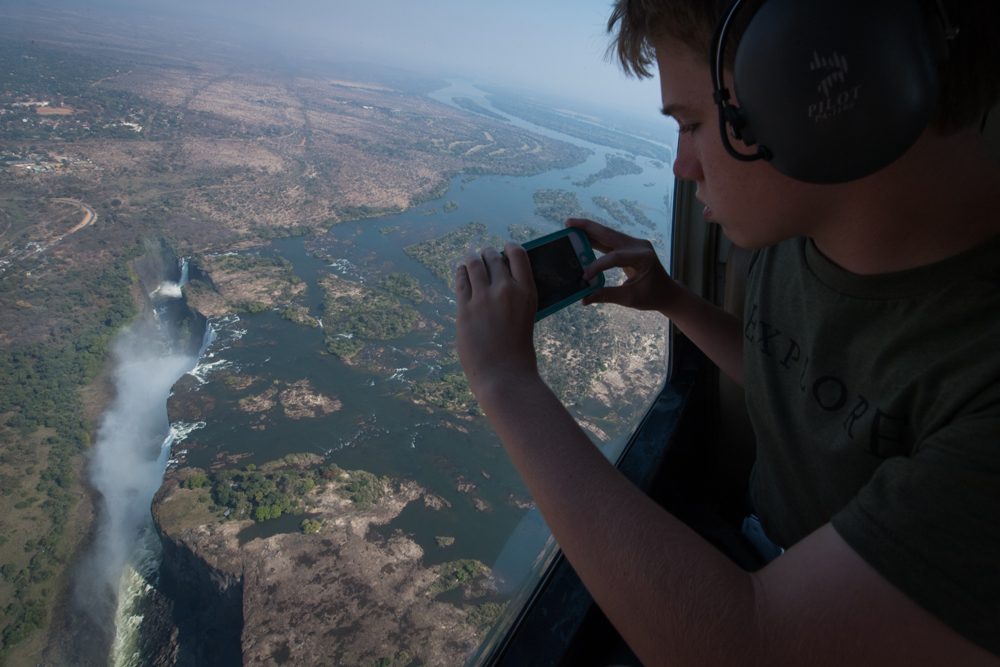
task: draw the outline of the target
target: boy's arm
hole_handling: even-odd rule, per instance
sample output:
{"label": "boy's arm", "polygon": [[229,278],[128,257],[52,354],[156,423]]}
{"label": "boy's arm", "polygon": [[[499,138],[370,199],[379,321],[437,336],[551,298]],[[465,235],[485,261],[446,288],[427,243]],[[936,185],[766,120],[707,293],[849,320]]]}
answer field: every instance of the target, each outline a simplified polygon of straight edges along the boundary
{"label": "boy's arm", "polygon": [[613,303],[642,310],[655,310],[667,317],[725,373],[737,383],[743,385],[742,325],[736,317],[690,291],[669,277],[659,261],[651,243],[621,233],[592,221],[583,219],[570,219],[567,224],[585,231],[596,249],[605,253],[585,269],[584,279],[589,279],[598,272],[618,266],[625,271],[627,280],[621,286],[604,288],[585,298],[584,303]]}
{"label": "boy's arm", "polygon": [[508,245],[509,271],[496,251],[487,251],[460,267],[456,281],[458,304],[458,351],[472,388],[558,542],[594,598],[644,664],[712,665],[727,664],[795,665],[894,664],[1000,664],[1000,660],[966,640],[905,596],[855,554],[829,525],[822,527],[756,574],[745,573],[704,540],[633,486],[605,459],[538,375],[531,339],[535,295],[526,254],[518,246]]}
{"label": "boy's arm", "polygon": [[605,460],[538,376],[484,384],[479,392],[480,401],[562,549],[603,611],[645,665],[847,665],[884,664],[997,665],[1000,661],[964,638],[905,596],[855,553],[830,525],[823,526],[756,574],[745,573],[701,537],[639,491]]}
{"label": "boy's arm", "polygon": [[743,339],[742,323],[737,317],[697,295],[678,283],[673,282],[675,292],[668,311],[660,311],[666,316],[721,370],[735,382],[742,386],[743,382]]}

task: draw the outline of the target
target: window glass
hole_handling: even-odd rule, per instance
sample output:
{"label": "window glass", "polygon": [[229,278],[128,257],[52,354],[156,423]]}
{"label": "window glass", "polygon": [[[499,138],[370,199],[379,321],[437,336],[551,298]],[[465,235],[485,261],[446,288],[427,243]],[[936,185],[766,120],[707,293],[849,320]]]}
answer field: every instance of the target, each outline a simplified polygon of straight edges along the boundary
{"label": "window glass", "polygon": [[[585,216],[652,241],[668,263],[675,128],[662,122],[652,81],[630,106],[583,87],[615,86],[554,70],[558,52],[504,55],[455,68],[408,37],[413,30],[447,44],[446,53],[474,53],[484,24],[513,36],[531,4],[465,16],[465,3],[447,3],[450,34],[440,31],[444,13],[416,14],[408,2],[332,12],[293,2],[279,16],[260,6],[105,2],[37,8],[23,3],[0,12],[0,334],[5,346],[0,394],[0,600],[1,662],[78,661],[148,664],[168,655],[196,655],[211,664],[459,664],[499,620],[509,619],[552,552],[549,532],[467,388],[454,351],[453,268],[464,252],[512,239],[520,243],[558,229],[567,217]],[[661,316],[613,307],[573,305],[539,322],[535,338],[543,375],[598,447],[614,461],[666,378],[666,328]],[[561,21],[572,29],[580,73],[601,63],[606,3],[561,17],[538,17],[548,32],[519,35],[519,42],[545,44]]]}

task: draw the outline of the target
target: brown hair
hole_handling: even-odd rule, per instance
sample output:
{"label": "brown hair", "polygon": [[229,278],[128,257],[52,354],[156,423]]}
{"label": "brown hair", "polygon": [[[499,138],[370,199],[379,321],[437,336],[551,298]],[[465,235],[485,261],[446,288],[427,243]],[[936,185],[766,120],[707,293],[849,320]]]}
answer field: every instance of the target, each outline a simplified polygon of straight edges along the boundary
{"label": "brown hair", "polygon": [[[948,58],[941,64],[942,92],[933,125],[944,133],[977,124],[985,112],[997,102],[1000,94],[1000,4],[995,0],[942,0],[949,23],[958,29],[957,37],[948,41]],[[713,34],[731,0],[616,0],[607,26],[612,39],[607,56],[618,61],[627,75],[643,78],[652,76],[651,66],[655,61],[654,41],[663,36],[673,37],[695,52],[703,54],[707,63]],[[743,23],[734,23],[732,44],[737,43],[756,7],[764,0],[754,0],[739,12]],[[931,21],[942,21],[936,0],[921,0]],[[727,66],[731,68],[736,48],[728,47]]]}

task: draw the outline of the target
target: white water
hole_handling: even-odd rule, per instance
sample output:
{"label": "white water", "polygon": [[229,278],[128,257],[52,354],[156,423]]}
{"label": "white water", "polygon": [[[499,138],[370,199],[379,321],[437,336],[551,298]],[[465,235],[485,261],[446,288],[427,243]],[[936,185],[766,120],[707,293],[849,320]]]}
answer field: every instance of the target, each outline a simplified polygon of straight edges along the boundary
{"label": "white water", "polygon": [[[162,482],[163,474],[167,467],[181,464],[186,456],[187,450],[174,448],[181,443],[194,431],[206,427],[206,421],[166,423],[166,404],[172,385],[185,373],[192,375],[201,384],[209,383],[212,373],[232,363],[218,356],[246,334],[246,329],[240,328],[240,318],[234,314],[208,324],[198,357],[189,357],[162,377],[163,382],[158,385],[152,401],[162,412],[165,432],[155,464],[156,474],[148,499],[142,499],[146,520],[138,530],[130,556],[120,571],[115,618],[115,635],[110,658],[111,667],[138,667],[143,664],[140,649],[141,603],[152,587],[150,582],[158,570],[161,556],[159,540],[153,528],[149,513],[152,495]],[[186,263],[181,265],[181,286],[186,282]]]}
{"label": "white water", "polygon": [[[115,397],[102,418],[89,465],[91,485],[102,497],[95,537],[89,553],[82,558],[74,586],[75,608],[90,618],[91,627],[104,628],[113,619],[115,632],[110,659],[112,665],[139,665],[137,631],[142,618],[137,615],[138,604],[149,588],[159,566],[160,548],[152,523],[150,508],[153,496],[161,484],[172,444],[177,437],[186,435],[196,424],[179,431],[170,427],[166,405],[172,385],[196,365],[200,355],[181,351],[170,323],[157,318],[142,318],[117,335],[113,348]],[[202,349],[211,339],[211,331],[208,327]]]}
{"label": "white water", "polygon": [[[206,421],[166,423],[166,404],[171,386],[185,373],[192,375],[202,384],[209,382],[211,373],[232,363],[217,356],[246,334],[246,329],[241,329],[239,316],[231,315],[208,324],[198,357],[187,357],[187,364],[179,364],[168,375],[174,379],[158,388],[158,404],[162,410],[166,434],[162,441],[156,464],[157,475],[148,500],[142,499],[146,520],[135,539],[131,555],[121,571],[118,590],[118,602],[115,614],[115,635],[110,662],[113,667],[137,667],[143,664],[140,650],[141,602],[151,587],[150,581],[158,571],[161,554],[159,540],[155,533],[149,513],[152,496],[161,483],[164,472],[168,466],[181,464],[186,455],[186,450],[173,447],[183,442],[193,431],[206,427]],[[182,264],[182,284],[186,269]]]}
{"label": "white water", "polygon": [[150,294],[150,298],[166,298],[175,299],[183,297],[183,288],[188,283],[189,277],[189,264],[187,258],[181,258],[178,263],[180,273],[180,277],[177,282],[171,281],[162,281],[156,289]]}
{"label": "white water", "polygon": [[161,297],[166,298],[181,298],[183,294],[181,284],[171,281],[163,281],[150,295],[151,298]]}
{"label": "white water", "polygon": [[114,618],[115,634],[109,661],[110,667],[140,667],[144,664],[141,651],[139,630],[143,619],[140,608],[141,602],[154,586],[150,583],[159,569],[161,548],[157,535],[150,524],[143,530],[133,552],[133,558],[126,564],[122,574],[118,591],[119,604]]}
{"label": "white water", "polygon": [[109,595],[115,604],[116,634],[111,664],[133,664],[118,660],[130,652],[118,650],[133,641],[138,621],[119,624],[144,590],[135,589],[139,582],[155,572],[159,556],[159,543],[149,539],[152,532],[150,509],[152,498],[161,483],[173,437],[167,420],[166,403],[170,388],[198,360],[194,356],[164,351],[156,340],[147,340],[142,330],[150,328],[141,326],[124,331],[116,345],[117,368],[115,374],[117,397],[104,417],[98,436],[91,465],[91,482],[104,498],[104,505],[97,539],[88,564],[90,575],[77,588],[78,597],[84,606]]}

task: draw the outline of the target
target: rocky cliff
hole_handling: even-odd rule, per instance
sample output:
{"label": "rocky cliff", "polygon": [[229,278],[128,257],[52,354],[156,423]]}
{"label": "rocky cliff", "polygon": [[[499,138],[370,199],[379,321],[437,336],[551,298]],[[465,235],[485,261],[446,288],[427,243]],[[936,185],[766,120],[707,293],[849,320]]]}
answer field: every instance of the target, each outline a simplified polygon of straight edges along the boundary
{"label": "rocky cliff", "polygon": [[[490,592],[489,569],[475,561],[459,561],[431,566],[424,565],[422,547],[398,531],[387,537],[369,529],[393,520],[409,503],[422,501],[431,512],[436,500],[415,483],[385,481],[385,493],[373,503],[359,503],[344,492],[351,473],[323,482],[306,495],[309,535],[301,531],[248,539],[246,529],[255,525],[252,520],[229,520],[211,503],[212,484],[204,484],[205,473],[191,467],[170,471],[153,504],[153,515],[163,543],[162,588],[173,600],[179,640],[178,663],[215,664],[380,665],[459,665],[478,643],[487,624],[483,620],[497,605],[482,601]],[[300,456],[294,464],[300,467],[316,463]]]}

